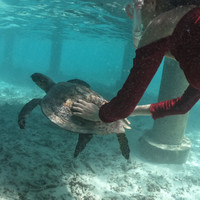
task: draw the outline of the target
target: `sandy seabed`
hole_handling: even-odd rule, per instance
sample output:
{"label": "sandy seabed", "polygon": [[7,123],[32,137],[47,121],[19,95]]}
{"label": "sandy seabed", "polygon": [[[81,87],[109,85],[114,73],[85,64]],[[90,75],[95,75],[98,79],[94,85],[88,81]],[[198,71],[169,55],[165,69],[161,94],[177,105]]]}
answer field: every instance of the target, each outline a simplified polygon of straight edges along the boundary
{"label": "sandy seabed", "polygon": [[171,165],[150,163],[144,160],[140,155],[138,151],[138,139],[148,127],[148,121],[141,117],[136,120],[132,118],[132,130],[127,131],[127,135],[131,149],[131,159],[127,162],[121,155],[116,135],[98,136],[94,137],[77,159],[72,158],[78,135],[63,130],[52,124],[41,112],[39,107],[35,109],[27,120],[26,129],[20,130],[17,123],[17,117],[20,110],[24,104],[33,98],[41,97],[45,94],[37,88],[33,89],[12,85],[2,81],[0,83],[0,200],[163,200],[200,200],[200,130],[198,131],[199,126],[195,126],[185,133],[189,137],[193,144],[187,163],[180,165]]}

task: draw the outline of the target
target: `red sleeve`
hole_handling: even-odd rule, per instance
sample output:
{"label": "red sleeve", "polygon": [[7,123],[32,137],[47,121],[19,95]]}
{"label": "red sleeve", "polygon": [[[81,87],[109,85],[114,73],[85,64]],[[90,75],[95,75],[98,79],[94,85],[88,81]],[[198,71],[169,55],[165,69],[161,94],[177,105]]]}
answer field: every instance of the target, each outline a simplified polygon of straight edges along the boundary
{"label": "red sleeve", "polygon": [[188,86],[188,87],[182,96],[177,98],[165,101],[159,103],[151,104],[150,109],[153,119],[161,118],[162,117],[171,115],[184,114],[189,111],[198,100],[199,100],[200,96],[200,91],[196,89],[191,86]]}
{"label": "red sleeve", "polygon": [[99,116],[102,121],[107,122],[111,122],[128,117],[131,114],[143,95],[150,82],[154,76],[166,52],[169,48],[169,37],[166,37],[141,48],[136,51],[136,56],[134,60],[134,65],[129,75],[122,88],[118,93],[116,97],[113,98],[110,102],[105,104],[100,108],[99,112]]}

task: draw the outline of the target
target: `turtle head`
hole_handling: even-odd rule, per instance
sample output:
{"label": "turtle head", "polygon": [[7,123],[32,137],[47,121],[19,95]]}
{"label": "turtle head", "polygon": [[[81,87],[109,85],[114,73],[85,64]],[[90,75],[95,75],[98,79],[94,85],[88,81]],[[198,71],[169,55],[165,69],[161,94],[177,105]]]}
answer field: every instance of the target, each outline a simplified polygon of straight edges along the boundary
{"label": "turtle head", "polygon": [[48,92],[51,87],[55,84],[50,78],[40,73],[35,73],[31,75],[32,80],[42,89],[46,92]]}

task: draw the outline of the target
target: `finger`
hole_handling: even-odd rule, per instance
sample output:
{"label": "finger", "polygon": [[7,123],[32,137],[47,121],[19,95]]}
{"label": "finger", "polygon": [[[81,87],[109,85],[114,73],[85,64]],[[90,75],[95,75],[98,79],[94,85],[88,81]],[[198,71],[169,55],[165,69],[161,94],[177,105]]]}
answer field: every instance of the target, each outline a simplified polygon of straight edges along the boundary
{"label": "finger", "polygon": [[80,99],[77,101],[83,105],[87,105],[89,103],[87,101]]}
{"label": "finger", "polygon": [[85,100],[81,99],[76,100],[79,102],[85,102],[83,101]]}
{"label": "finger", "polygon": [[78,110],[79,113],[83,111],[82,108],[74,106],[73,107],[73,111],[74,109],[77,113]]}
{"label": "finger", "polygon": [[73,115],[78,116],[82,116],[82,113],[78,112],[73,112]]}
{"label": "finger", "polygon": [[77,107],[84,108],[86,106],[81,103],[77,103],[76,101],[73,105],[73,107]]}
{"label": "finger", "polygon": [[130,121],[126,118],[124,118],[125,124],[126,122],[129,126],[131,124]]}

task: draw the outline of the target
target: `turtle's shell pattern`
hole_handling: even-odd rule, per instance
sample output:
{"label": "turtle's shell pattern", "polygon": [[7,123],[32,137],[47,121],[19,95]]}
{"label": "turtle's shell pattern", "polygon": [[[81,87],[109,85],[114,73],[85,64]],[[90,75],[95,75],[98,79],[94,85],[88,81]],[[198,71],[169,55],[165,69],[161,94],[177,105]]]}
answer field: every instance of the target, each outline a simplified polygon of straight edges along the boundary
{"label": "turtle's shell pattern", "polygon": [[98,94],[93,91],[89,88],[79,84],[68,82],[61,82],[54,85],[47,93],[44,97],[41,102],[41,107],[42,111],[52,122],[56,124],[60,127],[66,130],[79,133],[102,134],[119,133],[123,133],[125,132],[124,128],[125,124],[123,120],[116,121],[111,123],[95,122],[83,119],[82,117],[73,116],[71,108],[72,108],[73,103],[79,99],[85,100],[85,101],[94,103],[99,107],[107,101]]}

